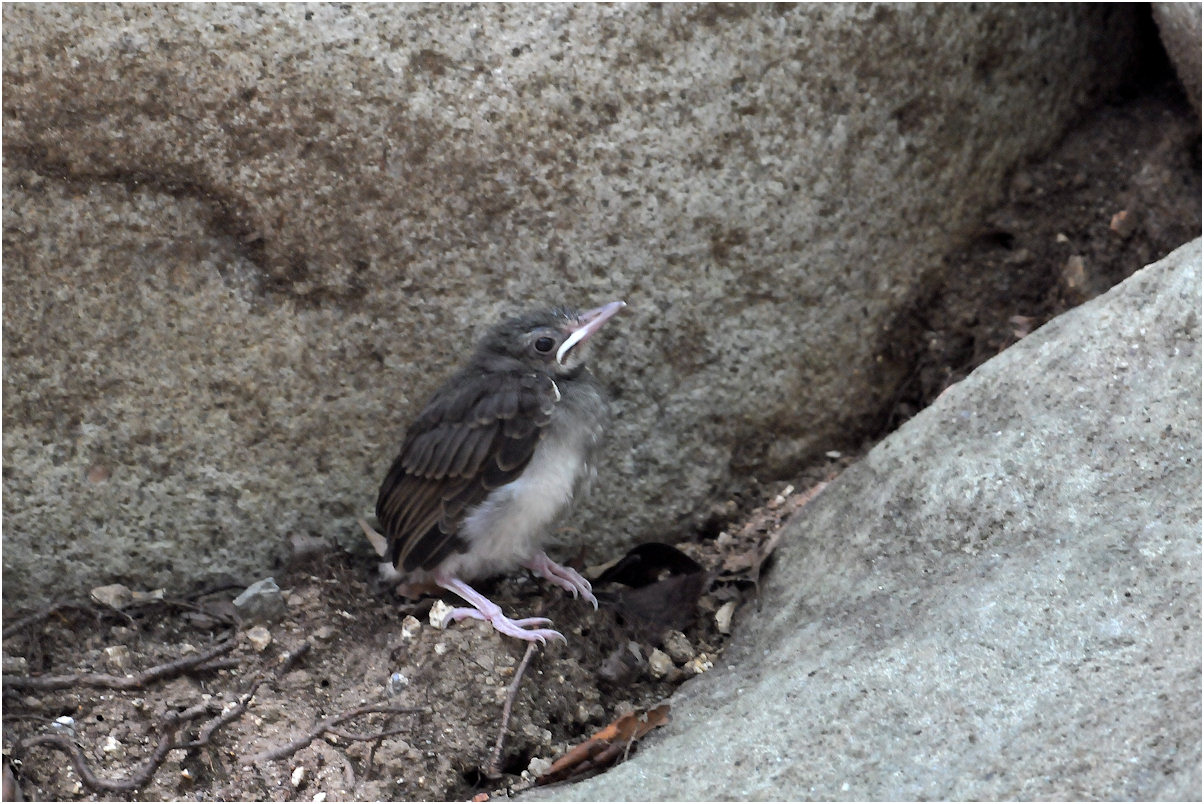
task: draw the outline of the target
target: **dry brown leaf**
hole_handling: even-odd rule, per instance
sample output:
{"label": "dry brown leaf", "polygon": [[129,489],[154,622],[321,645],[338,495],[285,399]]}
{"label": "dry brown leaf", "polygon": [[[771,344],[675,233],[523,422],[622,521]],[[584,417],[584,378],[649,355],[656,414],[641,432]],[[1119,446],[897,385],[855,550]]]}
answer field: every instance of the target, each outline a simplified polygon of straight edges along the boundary
{"label": "dry brown leaf", "polygon": [[668,722],[670,708],[669,704],[661,704],[653,709],[625,714],[564,754],[552,764],[548,771],[537,779],[536,785],[544,785],[566,780],[577,779],[599,772],[615,762],[636,742],[652,730]]}
{"label": "dry brown leaf", "polygon": [[731,540],[731,551],[724,556],[721,568],[721,574],[725,580],[743,580],[757,583],[763,565],[775,549],[783,531],[782,525],[818,495],[828,485],[825,480],[800,493],[792,493],[792,488],[766,506],[754,512],[747,522]]}

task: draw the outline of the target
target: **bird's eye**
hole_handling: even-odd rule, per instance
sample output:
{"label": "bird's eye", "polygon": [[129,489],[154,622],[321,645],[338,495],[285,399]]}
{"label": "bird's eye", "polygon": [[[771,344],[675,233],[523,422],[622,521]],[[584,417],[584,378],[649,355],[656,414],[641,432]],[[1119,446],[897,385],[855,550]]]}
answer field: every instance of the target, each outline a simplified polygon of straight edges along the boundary
{"label": "bird's eye", "polygon": [[555,345],[554,339],[550,337],[545,336],[539,338],[534,342],[534,346],[537,351],[543,354],[551,352]]}

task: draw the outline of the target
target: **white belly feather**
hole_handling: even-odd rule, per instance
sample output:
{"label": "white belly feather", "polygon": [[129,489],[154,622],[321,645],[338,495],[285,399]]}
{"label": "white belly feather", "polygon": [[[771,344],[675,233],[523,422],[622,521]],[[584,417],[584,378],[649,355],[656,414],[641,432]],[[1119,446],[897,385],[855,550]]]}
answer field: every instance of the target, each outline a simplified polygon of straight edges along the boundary
{"label": "white belly feather", "polygon": [[450,557],[440,569],[456,577],[471,579],[483,572],[496,572],[508,565],[513,569],[536,552],[560,513],[571,503],[580,477],[588,468],[585,458],[586,452],[580,439],[557,437],[549,433],[538,445],[529,464],[518,479],[495,490],[481,503],[468,511],[459,532],[471,545],[468,552]]}

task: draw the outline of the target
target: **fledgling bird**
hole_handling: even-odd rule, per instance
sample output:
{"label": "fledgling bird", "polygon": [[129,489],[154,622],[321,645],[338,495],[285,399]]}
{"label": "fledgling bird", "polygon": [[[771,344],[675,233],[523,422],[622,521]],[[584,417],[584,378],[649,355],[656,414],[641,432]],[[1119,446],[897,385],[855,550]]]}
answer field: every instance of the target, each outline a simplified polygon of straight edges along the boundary
{"label": "fledgling bird", "polygon": [[602,389],[585,365],[587,340],[626,304],[616,301],[584,312],[560,308],[543,310],[504,320],[490,329],[477,345],[467,365],[440,386],[407,431],[401,449],[381,487],[375,509],[393,566],[417,582],[430,581],[464,599],[470,606],[452,609],[444,623],[469,618],[488,620],[498,632],[528,641],[565,640],[547,618],[535,617],[513,620],[466,582],[523,566],[598,607],[589,582],[575,571],[551,561],[541,547],[552,526],[595,471],[591,463],[605,427],[609,409]]}

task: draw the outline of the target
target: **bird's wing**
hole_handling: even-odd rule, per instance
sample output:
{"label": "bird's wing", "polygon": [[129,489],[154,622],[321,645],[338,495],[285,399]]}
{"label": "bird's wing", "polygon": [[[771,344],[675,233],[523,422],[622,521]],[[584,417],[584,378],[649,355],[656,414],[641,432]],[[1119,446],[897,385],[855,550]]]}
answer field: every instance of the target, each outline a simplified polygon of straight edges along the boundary
{"label": "bird's wing", "polygon": [[483,500],[490,491],[516,479],[530,461],[543,429],[548,425],[559,393],[550,377],[532,372],[486,373],[462,373],[438,391],[408,431],[399,454],[382,485],[375,510],[396,567],[403,570],[433,569],[452,552],[465,550],[469,545],[457,534],[465,512]]}

